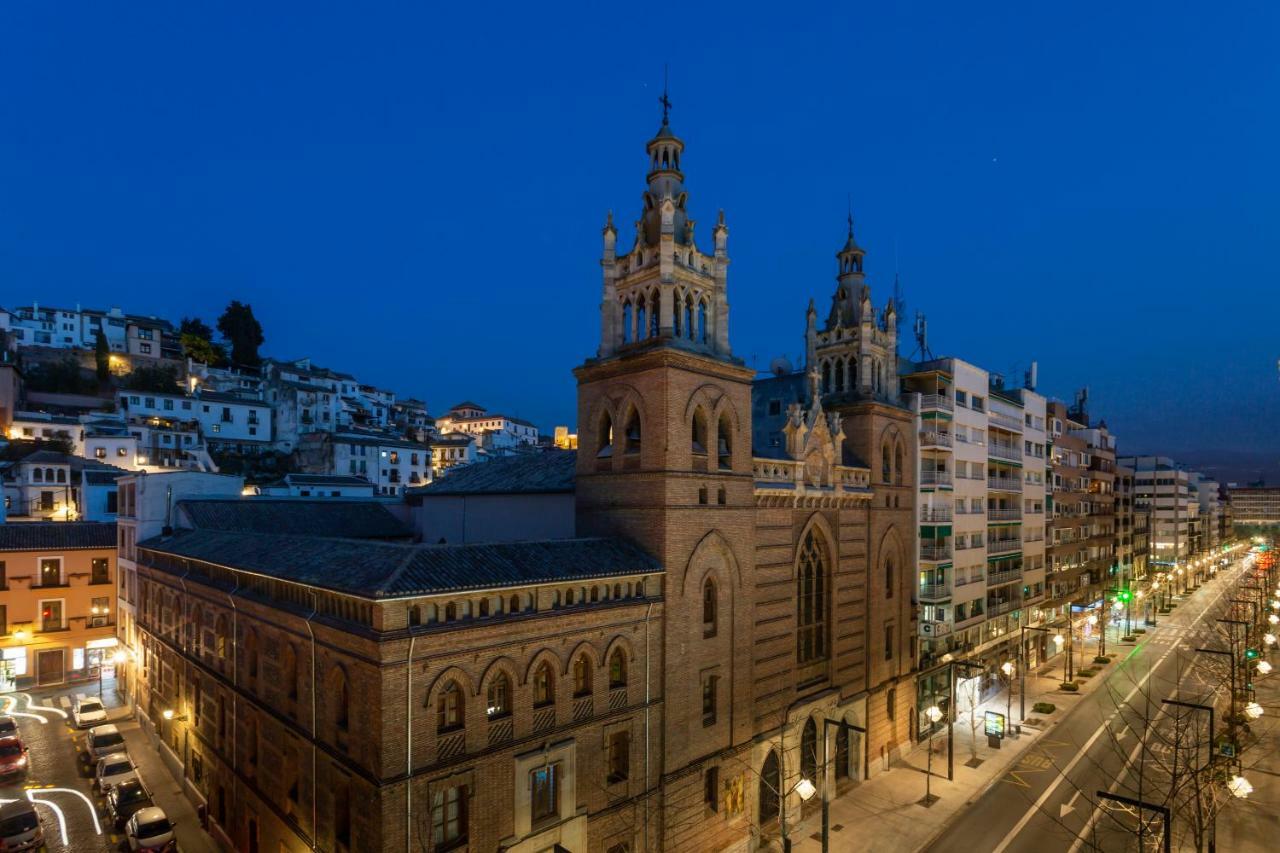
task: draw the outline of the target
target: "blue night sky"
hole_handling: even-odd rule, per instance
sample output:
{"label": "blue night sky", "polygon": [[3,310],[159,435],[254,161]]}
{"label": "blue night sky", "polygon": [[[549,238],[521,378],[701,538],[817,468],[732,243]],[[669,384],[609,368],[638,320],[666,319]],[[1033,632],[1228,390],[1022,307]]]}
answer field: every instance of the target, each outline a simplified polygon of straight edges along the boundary
{"label": "blue night sky", "polygon": [[312,358],[441,409],[467,397],[549,427],[574,421],[573,367],[596,349],[601,225],[613,208],[628,246],[644,183],[644,142],[658,129],[662,65],[671,62],[672,126],[686,142],[685,174],[703,248],[719,207],[730,225],[732,344],[761,370],[777,355],[801,353],[804,308],[811,296],[826,316],[849,192],[878,306],[899,269],[909,310],[928,313],[933,350],[1009,374],[1039,360],[1042,392],[1067,398],[1081,385],[1129,451],[1280,451],[1275,228],[1280,220],[1280,64],[1274,62],[1280,7],[1266,2],[1218,4],[1204,17],[1165,3],[835,4],[846,8],[605,4],[243,4],[236,12],[187,3],[14,3],[0,7],[0,305],[76,303],[212,321],[231,297],[250,301],[266,329],[266,355]]}

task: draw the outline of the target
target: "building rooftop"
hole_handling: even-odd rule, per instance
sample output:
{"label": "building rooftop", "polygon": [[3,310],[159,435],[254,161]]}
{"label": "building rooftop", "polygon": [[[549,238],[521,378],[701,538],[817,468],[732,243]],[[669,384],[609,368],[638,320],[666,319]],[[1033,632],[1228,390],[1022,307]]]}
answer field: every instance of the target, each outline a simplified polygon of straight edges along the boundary
{"label": "building rooftop", "polygon": [[428,497],[453,495],[535,493],[572,493],[574,489],[577,452],[573,451],[546,451],[495,459],[488,462],[456,468],[432,484],[410,490],[408,494]]}
{"label": "building rooftop", "polygon": [[116,524],[100,522],[11,522],[0,524],[0,551],[51,551],[81,549],[106,549],[115,550],[117,543]]}
{"label": "building rooftop", "polygon": [[335,475],[323,474],[291,473],[284,476],[281,482],[289,485],[302,486],[317,486],[321,485],[336,486],[374,486],[367,478],[351,475]]}
{"label": "building rooftop", "polygon": [[178,506],[195,528],[203,530],[358,539],[401,539],[411,536],[411,531],[381,503],[363,499],[253,497],[249,498],[195,498],[179,501]]}
{"label": "building rooftop", "polygon": [[156,537],[138,544],[140,549],[217,564],[347,594],[376,599],[525,585],[552,581],[579,580],[661,572],[660,563],[628,540],[600,538],[469,545],[417,545],[233,531],[183,530],[167,537]]}

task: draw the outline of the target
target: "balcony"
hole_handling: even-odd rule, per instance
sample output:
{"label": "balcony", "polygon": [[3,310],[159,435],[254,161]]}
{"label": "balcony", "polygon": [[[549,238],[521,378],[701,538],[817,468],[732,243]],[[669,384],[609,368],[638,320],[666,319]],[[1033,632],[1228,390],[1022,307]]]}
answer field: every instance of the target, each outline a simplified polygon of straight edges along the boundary
{"label": "balcony", "polygon": [[925,394],[921,396],[921,408],[925,409],[940,410],[949,412],[954,410],[954,405],[952,400],[948,397],[944,395],[932,394]]}
{"label": "balcony", "polygon": [[923,430],[919,432],[920,445],[922,449],[935,448],[951,448],[953,443],[951,434],[946,432]]}
{"label": "balcony", "polygon": [[988,571],[987,584],[989,587],[1014,582],[1021,582],[1023,576],[1021,568],[998,571]]}
{"label": "balcony", "polygon": [[1022,449],[1016,445],[1012,444],[995,442],[988,442],[988,455],[995,458],[1015,462],[1021,462],[1023,457]]}
{"label": "balcony", "polygon": [[994,603],[989,603],[987,609],[987,616],[990,618],[1009,612],[1021,606],[1021,601],[1017,599]]}
{"label": "balcony", "polygon": [[987,515],[989,521],[1017,521],[1022,519],[1022,510],[1019,508],[988,508]]}
{"label": "balcony", "polygon": [[1023,484],[1021,480],[1017,478],[1005,477],[988,477],[987,482],[989,490],[999,490],[1022,493],[1023,488]]}
{"label": "balcony", "polygon": [[922,470],[920,476],[922,486],[952,486],[952,477],[950,471],[934,470]]}
{"label": "balcony", "polygon": [[1014,552],[1019,551],[1022,546],[1022,537],[990,538],[987,544],[987,551],[989,555]]}
{"label": "balcony", "polygon": [[944,543],[922,542],[920,548],[920,559],[930,561],[941,561],[951,559],[952,551],[950,543]]}
{"label": "balcony", "polygon": [[949,598],[951,594],[951,584],[948,582],[941,583],[921,584],[919,588],[918,600],[922,602],[943,600]]}
{"label": "balcony", "polygon": [[1022,432],[1024,425],[1022,419],[1009,416],[998,412],[989,411],[989,424],[993,424],[1012,431],[1018,432]]}
{"label": "balcony", "polygon": [[920,520],[924,523],[942,523],[951,522],[953,517],[952,509],[949,507],[923,507],[920,512]]}

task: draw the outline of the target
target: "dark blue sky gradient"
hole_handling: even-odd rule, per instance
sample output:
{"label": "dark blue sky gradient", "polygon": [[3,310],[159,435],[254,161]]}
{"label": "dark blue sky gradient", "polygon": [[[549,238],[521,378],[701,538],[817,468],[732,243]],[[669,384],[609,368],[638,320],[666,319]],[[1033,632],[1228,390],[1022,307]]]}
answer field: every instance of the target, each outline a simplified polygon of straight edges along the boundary
{"label": "dark blue sky gradient", "polygon": [[807,299],[827,310],[849,192],[879,306],[899,269],[910,311],[928,313],[934,349],[1008,374],[1039,360],[1042,391],[1067,398],[1081,384],[1129,450],[1280,449],[1276,330],[1280,210],[1279,7],[1265,2],[1193,7],[1167,3],[758,5],[534,4],[243,4],[235,13],[190,3],[125,4],[10,2],[0,8],[0,305],[80,303],[213,321],[230,297],[251,301],[266,330],[268,355],[313,358],[426,401],[435,413],[466,397],[549,426],[574,421],[573,367],[597,347],[600,227],[612,207],[628,246],[644,183],[644,143],[658,127],[662,63],[671,62],[674,129],[687,141],[686,178],[703,248],[719,207],[730,225],[732,343],[741,357],[763,369],[777,354],[798,355]]}

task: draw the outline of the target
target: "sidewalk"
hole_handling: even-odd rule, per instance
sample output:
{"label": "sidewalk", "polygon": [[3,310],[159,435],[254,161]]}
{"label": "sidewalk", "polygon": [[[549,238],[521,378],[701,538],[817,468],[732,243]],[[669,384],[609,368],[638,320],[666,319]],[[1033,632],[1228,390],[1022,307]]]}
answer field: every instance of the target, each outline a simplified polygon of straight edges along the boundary
{"label": "sidewalk", "polygon": [[[954,725],[954,781],[947,781],[947,739],[945,729],[934,735],[931,792],[938,800],[928,809],[918,803],[925,796],[927,752],[923,743],[892,767],[830,803],[830,849],[863,853],[897,853],[922,849],[943,832],[949,820],[998,781],[1043,734],[1056,726],[1083,697],[1091,694],[1107,681],[1118,660],[1137,644],[1121,642],[1123,628],[1106,632],[1107,655],[1114,656],[1110,664],[1095,667],[1098,673],[1087,679],[1077,678],[1079,693],[1060,692],[1065,654],[1057,654],[1026,677],[1027,724],[1019,723],[1019,697],[1015,683],[1009,729],[1011,734],[998,750],[988,747],[980,725],[978,731],[977,768],[967,764],[973,752],[969,716],[962,708]],[[816,853],[821,850],[821,808],[789,828],[790,836],[796,853]],[[1005,715],[1009,703],[1008,691],[1003,689],[978,707],[978,718],[988,709]],[[1096,636],[1087,640],[1081,665],[1080,649],[1076,649],[1076,669],[1092,666],[1097,651]],[[1158,616],[1159,626],[1148,627],[1135,620],[1134,629],[1144,628],[1146,633],[1137,635],[1138,643],[1159,634],[1166,622]],[[1034,713],[1033,704],[1042,701],[1054,704],[1056,711],[1047,715]],[[1022,725],[1021,737],[1012,736],[1016,725]]]}

